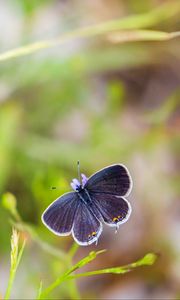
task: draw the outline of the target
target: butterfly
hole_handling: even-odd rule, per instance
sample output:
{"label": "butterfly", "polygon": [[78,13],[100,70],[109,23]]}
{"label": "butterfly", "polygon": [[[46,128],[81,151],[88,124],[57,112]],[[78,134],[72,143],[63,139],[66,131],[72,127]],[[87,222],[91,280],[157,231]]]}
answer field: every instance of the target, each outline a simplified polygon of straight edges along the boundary
{"label": "butterfly", "polygon": [[81,181],[79,174],[79,179],[72,179],[71,186],[74,191],[66,193],[58,198],[48,206],[42,215],[42,221],[47,228],[57,235],[62,236],[72,235],[74,239],[79,245],[86,246],[98,241],[103,229],[103,223],[108,225],[117,229],[120,225],[124,223],[129,219],[131,212],[131,205],[124,197],[128,196],[132,188],[132,180],[128,170],[123,164],[115,164],[106,167],[95,173],[91,177],[87,178],[84,174],[81,174]]}

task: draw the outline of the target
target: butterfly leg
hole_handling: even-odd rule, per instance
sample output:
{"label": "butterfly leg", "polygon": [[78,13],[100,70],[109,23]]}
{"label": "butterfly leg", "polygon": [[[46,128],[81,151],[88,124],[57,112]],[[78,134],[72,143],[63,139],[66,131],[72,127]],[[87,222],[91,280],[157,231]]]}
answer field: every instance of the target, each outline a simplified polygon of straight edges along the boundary
{"label": "butterfly leg", "polygon": [[95,243],[96,247],[98,243],[98,242],[98,237]]}

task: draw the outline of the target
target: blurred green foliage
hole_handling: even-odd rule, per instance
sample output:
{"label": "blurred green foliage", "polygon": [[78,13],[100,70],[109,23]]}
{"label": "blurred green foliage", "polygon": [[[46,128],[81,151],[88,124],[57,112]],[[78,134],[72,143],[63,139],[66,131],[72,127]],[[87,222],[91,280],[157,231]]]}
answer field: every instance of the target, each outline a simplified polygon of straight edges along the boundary
{"label": "blurred green foliage", "polygon": [[[94,251],[90,252],[88,256],[85,257],[78,262],[74,266],[70,267],[71,263],[71,255],[74,254],[74,249],[78,250],[75,244],[74,244],[70,251],[69,255],[64,253],[64,261],[70,269],[63,274],[58,277],[53,283],[43,290],[43,284],[41,280],[40,283],[36,299],[47,299],[52,292],[54,290],[63,283],[70,280],[69,289],[70,287],[69,293],[73,299],[79,299],[80,297],[72,280],[79,277],[84,277],[101,274],[106,274],[110,273],[117,274],[124,274],[128,272],[137,267],[149,265],[153,265],[157,259],[157,255],[153,253],[148,253],[142,258],[137,261],[122,267],[111,268],[83,273],[75,275],[70,275],[77,270],[83,267],[95,259],[98,255],[103,253],[106,250]],[[22,255],[25,247],[26,240],[24,238],[23,244],[19,250],[19,234],[14,228],[13,230],[11,240],[11,263],[9,279],[6,291],[5,298],[6,300],[10,299],[10,296],[15,277],[18,266],[21,260]],[[6,195],[4,199],[7,201],[7,199],[11,195]],[[12,200],[12,194],[11,197]]]}
{"label": "blurred green foliage", "polygon": [[[177,171],[179,147],[179,38],[163,41],[161,33],[175,32],[179,31],[179,1],[134,1],[113,1],[107,5],[109,12],[106,16],[106,5],[101,4],[103,9],[98,10],[87,2],[81,10],[82,2],[78,0],[75,11],[72,2],[62,5],[61,1],[17,1],[9,2],[10,7],[15,10],[15,15],[20,9],[22,32],[20,38],[12,51],[1,53],[0,77],[0,189],[1,196],[0,219],[0,254],[3,261],[9,248],[12,224],[27,238],[25,254],[22,261],[22,269],[29,272],[19,272],[20,280],[23,273],[30,288],[26,295],[26,290],[21,291],[21,297],[35,294],[42,279],[42,284],[39,289],[39,297],[52,280],[63,274],[72,267],[72,260],[77,254],[79,262],[90,251],[82,248],[76,253],[76,246],[71,246],[72,238],[63,237],[59,238],[48,232],[41,223],[41,215],[44,209],[61,194],[70,190],[70,182],[77,174],[76,162],[80,159],[82,172],[88,176],[106,165],[121,162],[128,166],[134,182],[133,197],[133,214],[129,229],[122,227],[121,235],[111,240],[109,232],[103,232],[102,245],[109,250],[106,258],[109,265],[122,265],[147,252],[158,249],[162,255],[162,263],[145,273],[140,271],[128,278],[142,281],[143,285],[154,289],[156,298],[159,285],[171,299],[178,293],[176,266],[180,256],[177,243],[179,228],[177,224],[178,212],[179,175]],[[41,24],[41,14],[50,10],[57,20],[51,40],[46,39],[46,29]],[[78,292],[74,283],[67,281],[67,287],[55,290],[53,296],[72,297]],[[152,40],[136,38],[135,29],[146,29]],[[102,299],[108,284],[102,279],[94,294],[100,292]],[[39,24],[42,29],[35,48],[33,35],[37,28],[33,28],[33,24]],[[132,30],[129,42],[124,44],[122,32],[126,28]],[[93,17],[89,6],[94,9],[95,25],[89,25],[88,17]],[[104,267],[104,259],[93,267],[101,271]],[[120,34],[120,41],[113,42],[113,33]],[[20,297],[17,280],[14,297]],[[89,282],[87,297],[91,294],[92,286]],[[66,16],[70,14],[72,18],[70,26]],[[109,287],[116,282],[109,277]],[[167,288],[165,284],[173,281],[174,285]],[[86,296],[86,292],[81,285],[82,295]],[[66,33],[57,35],[62,30],[61,25]],[[51,186],[56,186],[58,190],[52,190]],[[25,40],[28,44],[21,48]],[[128,240],[122,238],[127,234]],[[81,273],[72,276],[80,277]],[[156,33],[158,37],[151,38]],[[39,40],[47,42],[42,44]]]}

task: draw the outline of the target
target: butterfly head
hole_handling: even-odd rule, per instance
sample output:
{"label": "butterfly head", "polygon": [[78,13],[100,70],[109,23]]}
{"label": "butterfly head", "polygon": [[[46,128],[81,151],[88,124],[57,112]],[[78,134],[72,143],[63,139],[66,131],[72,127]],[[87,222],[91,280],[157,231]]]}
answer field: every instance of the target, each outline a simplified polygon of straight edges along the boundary
{"label": "butterfly head", "polygon": [[82,185],[78,179],[74,178],[71,183],[71,187],[74,188],[72,189],[78,192],[82,190],[84,187],[87,181],[87,177],[83,174],[81,174],[82,180]]}

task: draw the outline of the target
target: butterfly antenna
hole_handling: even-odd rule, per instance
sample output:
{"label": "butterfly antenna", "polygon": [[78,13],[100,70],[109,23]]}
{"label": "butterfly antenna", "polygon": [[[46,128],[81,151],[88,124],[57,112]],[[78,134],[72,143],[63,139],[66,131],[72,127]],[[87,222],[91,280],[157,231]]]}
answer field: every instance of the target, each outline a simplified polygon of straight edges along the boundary
{"label": "butterfly antenna", "polygon": [[77,161],[78,175],[79,182],[81,182],[80,173],[80,161]]}

